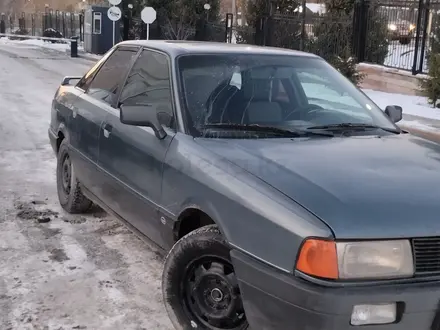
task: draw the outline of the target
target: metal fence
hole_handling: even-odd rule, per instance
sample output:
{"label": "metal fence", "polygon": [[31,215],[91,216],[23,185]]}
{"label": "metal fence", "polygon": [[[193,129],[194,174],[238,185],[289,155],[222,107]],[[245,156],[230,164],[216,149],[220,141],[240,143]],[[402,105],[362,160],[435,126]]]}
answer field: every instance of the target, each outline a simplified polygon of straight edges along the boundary
{"label": "metal fence", "polygon": [[[440,52],[440,0],[359,0],[354,2],[353,7],[338,15],[322,6],[318,13],[311,5],[302,0],[300,6],[293,10],[272,10],[270,14],[258,18],[245,26],[233,25],[231,13],[218,22],[207,21],[203,19],[186,27],[180,23],[158,18],[154,24],[150,25],[149,35],[150,39],[180,39],[240,43],[274,46],[313,52],[327,59],[338,56],[355,56],[359,62],[367,62],[410,71],[414,74],[427,73],[429,52]],[[60,32],[64,38],[78,36],[83,40],[83,14],[48,10],[44,13],[12,15],[4,15],[0,17],[0,33],[3,28],[8,34],[28,34],[34,36],[43,36],[45,30],[50,28]],[[139,18],[130,16],[128,23],[128,32],[120,34],[131,39],[146,39],[146,27]]]}
{"label": "metal fence", "polygon": [[[362,0],[355,2],[352,9],[343,15],[326,12],[314,13],[310,11],[297,11],[288,15],[282,15],[274,11],[272,15],[262,17],[250,27],[232,27],[234,36],[232,42],[242,42],[254,44],[274,46],[307,51],[315,53],[327,59],[335,56],[352,55],[356,57],[358,61],[372,63],[402,70],[410,71],[414,74],[426,73],[428,69],[428,60],[430,52],[440,53],[440,0]],[[301,8],[306,8],[307,4],[303,2]]]}
{"label": "metal fence", "polygon": [[[48,11],[43,13],[36,13],[32,14],[28,13],[1,15],[0,18],[0,33],[39,36],[44,36],[44,31],[51,29],[59,32],[63,38],[70,38],[77,35],[82,41],[84,32],[83,27],[83,13],[53,11]],[[4,32],[1,31],[3,26]]]}

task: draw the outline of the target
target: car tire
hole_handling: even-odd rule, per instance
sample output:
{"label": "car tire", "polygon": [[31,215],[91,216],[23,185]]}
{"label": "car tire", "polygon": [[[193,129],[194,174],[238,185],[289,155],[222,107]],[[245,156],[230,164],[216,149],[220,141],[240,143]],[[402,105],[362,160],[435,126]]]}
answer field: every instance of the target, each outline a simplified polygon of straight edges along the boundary
{"label": "car tire", "polygon": [[168,314],[176,330],[200,329],[219,330],[223,329],[236,330],[243,330],[249,328],[245,315],[240,293],[230,257],[230,249],[216,225],[209,225],[198,229],[181,238],[173,247],[166,258],[162,280],[162,288],[164,303]]}
{"label": "car tire", "polygon": [[77,178],[76,178],[73,165],[70,160],[70,156],[68,152],[68,144],[66,140],[63,140],[59,148],[57,159],[56,179],[57,183],[57,189],[59,201],[64,210],[72,214],[77,214],[84,213],[90,209],[92,202],[82,194]]}
{"label": "car tire", "polygon": [[403,45],[407,45],[410,44],[411,40],[411,37],[400,37],[399,39],[399,43]]}

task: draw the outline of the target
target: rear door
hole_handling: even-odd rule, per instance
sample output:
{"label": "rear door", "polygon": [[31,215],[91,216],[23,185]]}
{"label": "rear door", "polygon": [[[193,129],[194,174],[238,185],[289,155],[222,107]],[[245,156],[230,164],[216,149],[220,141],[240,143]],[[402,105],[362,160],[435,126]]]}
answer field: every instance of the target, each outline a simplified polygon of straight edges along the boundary
{"label": "rear door", "polygon": [[100,145],[99,166],[108,174],[103,191],[103,201],[119,215],[159,245],[163,245],[162,225],[158,216],[158,211],[161,192],[161,183],[164,159],[169,146],[175,134],[175,120],[170,75],[170,60],[166,54],[150,50],[143,50],[139,56],[128,76],[118,103],[122,103],[126,105],[141,105],[145,107],[145,111],[155,111],[167,134],[165,138],[161,140],[157,138],[151,128],[126,125],[120,122],[120,112],[116,109],[109,109],[107,116],[103,125],[103,133],[100,137]]}
{"label": "rear door", "polygon": [[122,83],[139,48],[131,48],[117,47],[101,64],[96,70],[86,77],[78,84],[78,88],[83,89],[84,93],[81,94],[73,106],[72,131],[70,144],[73,150],[72,156],[75,172],[81,183],[94,193],[98,192],[100,174],[97,170],[97,166],[99,151],[98,139],[102,131],[101,126],[109,111],[114,110],[114,106],[117,94]]}

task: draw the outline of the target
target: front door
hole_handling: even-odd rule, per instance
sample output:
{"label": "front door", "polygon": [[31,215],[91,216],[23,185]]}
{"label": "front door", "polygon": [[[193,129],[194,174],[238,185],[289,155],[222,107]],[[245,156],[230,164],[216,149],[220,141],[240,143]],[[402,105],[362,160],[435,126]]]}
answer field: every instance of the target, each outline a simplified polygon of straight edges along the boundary
{"label": "front door", "polygon": [[114,109],[109,112],[103,124],[99,142],[100,153],[98,163],[107,176],[103,193],[103,201],[119,215],[156,243],[162,246],[163,242],[162,226],[158,214],[158,202],[160,201],[163,164],[167,150],[175,134],[175,126],[170,78],[170,66],[168,57],[164,54],[148,50],[143,50],[134,65],[121,92],[118,104],[145,106],[145,111],[155,111],[167,134],[165,138],[161,140],[157,138],[151,128],[126,125],[120,122],[119,110]]}
{"label": "front door", "polygon": [[122,85],[124,78],[127,74],[130,67],[131,61],[137,53],[137,49],[131,49],[117,48],[111,55],[105,58],[103,62],[95,71],[91,70],[90,75],[86,75],[84,79],[79,83],[78,88],[82,88],[84,91],[77,99],[73,105],[72,113],[72,131],[70,143],[73,151],[71,154],[75,170],[75,173],[81,183],[86,186],[89,190],[96,194],[99,183],[99,173],[97,169],[99,150],[99,136],[101,133],[101,126],[107,115],[114,105],[118,91],[118,86]]}

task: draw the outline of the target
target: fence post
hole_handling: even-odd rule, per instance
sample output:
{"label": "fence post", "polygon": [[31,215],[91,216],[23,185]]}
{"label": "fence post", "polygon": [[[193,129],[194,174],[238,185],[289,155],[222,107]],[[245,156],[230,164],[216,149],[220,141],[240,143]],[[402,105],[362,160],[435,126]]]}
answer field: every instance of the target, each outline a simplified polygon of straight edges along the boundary
{"label": "fence post", "polygon": [[5,34],[6,32],[6,27],[5,16],[2,12],[0,20],[0,33]]}
{"label": "fence post", "polygon": [[420,40],[421,25],[423,6],[423,0],[419,0],[418,12],[417,13],[416,33],[416,37],[414,51],[414,55],[412,69],[412,74],[415,75],[418,73],[417,67],[418,61],[418,55]]}
{"label": "fence post", "polygon": [[264,45],[264,33],[265,17],[261,16],[259,17],[257,17],[255,24],[255,37],[254,44],[257,45],[261,46]]}
{"label": "fence post", "polygon": [[305,45],[304,47],[304,43],[306,36],[305,24],[306,22],[306,9],[307,11],[306,4],[306,0],[303,0],[302,3],[301,22],[301,33],[300,46],[300,50],[303,51],[304,51]]}
{"label": "fence post", "polygon": [[225,42],[227,43],[231,43],[232,41],[232,29],[233,15],[232,13],[228,13],[226,14],[225,27]]}
{"label": "fence post", "polygon": [[59,24],[59,10],[56,10],[55,13],[55,30],[60,31]]}
{"label": "fence post", "polygon": [[54,10],[50,9],[49,14],[49,20],[50,28],[53,28],[53,11]]}
{"label": "fence post", "polygon": [[430,9],[430,0],[426,0],[426,2],[424,12],[423,23],[424,21],[423,30],[422,43],[421,50],[420,55],[421,53],[421,60],[419,63],[419,72],[423,72],[424,61],[425,61],[426,56],[425,52],[428,28],[429,23]]}
{"label": "fence post", "polygon": [[35,14],[31,14],[31,35],[34,36],[35,36],[35,32],[36,28],[35,23]]}
{"label": "fence post", "polygon": [[266,46],[274,46],[273,41],[273,36],[275,31],[274,17],[274,13],[276,10],[276,4],[274,0],[268,0],[266,11],[266,16],[263,22],[263,45]]}
{"label": "fence post", "polygon": [[66,13],[64,12],[62,12],[62,25],[63,35],[66,39],[67,37],[66,28],[66,24],[65,19]]}
{"label": "fence post", "polygon": [[9,18],[9,29],[10,29],[9,33],[12,33],[14,28],[14,20],[13,16],[10,15]]}
{"label": "fence post", "polygon": [[48,27],[49,23],[48,24],[49,20],[47,19],[49,19],[47,11],[44,13],[43,26],[43,34],[44,32]]}
{"label": "fence post", "polygon": [[352,40],[353,48],[353,52],[357,58],[358,62],[363,62],[365,58],[366,47],[367,37],[367,27],[368,21],[369,5],[368,0],[360,0],[355,3],[354,9],[353,22],[353,42]]}
{"label": "fence post", "polygon": [[206,18],[203,16],[197,20],[195,27],[196,28],[195,35],[195,40],[198,41],[206,41],[207,39],[207,25]]}
{"label": "fence post", "polygon": [[84,40],[84,12],[83,12],[79,14],[79,23],[80,37],[80,41],[83,42]]}

